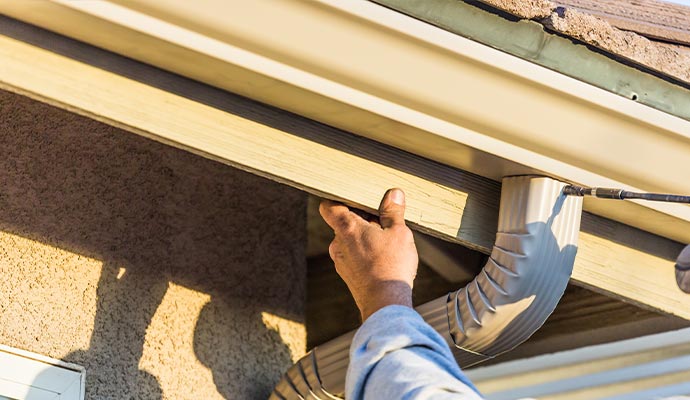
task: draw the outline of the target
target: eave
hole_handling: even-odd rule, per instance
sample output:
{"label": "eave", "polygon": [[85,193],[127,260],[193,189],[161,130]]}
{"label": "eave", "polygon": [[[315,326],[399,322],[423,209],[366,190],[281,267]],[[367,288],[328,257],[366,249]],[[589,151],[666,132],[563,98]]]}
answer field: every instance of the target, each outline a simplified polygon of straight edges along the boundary
{"label": "eave", "polygon": [[[205,83],[249,97],[446,164],[496,180],[506,175],[540,173],[588,186],[622,187],[633,190],[690,193],[690,182],[683,167],[690,153],[690,122],[643,105],[368,2],[343,3],[327,0],[312,2],[243,2],[241,7],[222,1],[211,1],[202,9],[184,1],[121,0],[90,2],[0,2],[0,12]],[[591,201],[584,207],[589,211],[681,242],[690,242],[690,207],[672,204]]]}
{"label": "eave", "polygon": [[[350,82],[358,88],[350,88],[324,78],[214,40],[216,57],[121,28],[117,33],[138,44],[129,51],[154,58],[180,57],[178,66],[228,85],[236,84],[240,93],[261,96],[314,115],[352,127],[352,131],[429,157],[433,161],[287,113],[65,38],[3,18],[2,23],[0,86],[72,111],[320,195],[339,199],[365,209],[374,209],[384,190],[392,185],[404,188],[410,197],[408,219],[417,229],[484,251],[493,243],[499,189],[494,179],[506,174],[533,172],[537,169],[470,147],[456,140],[467,139],[480,148],[514,151],[510,155],[591,178],[592,173],[506,141],[480,134],[489,128],[475,122],[475,115],[466,115],[461,126],[383,99],[386,92],[376,91],[381,98],[364,92],[364,83]],[[629,126],[641,141],[667,136],[680,150],[687,149],[686,121],[632,102],[541,68],[544,76],[566,86],[592,92],[593,99],[613,101],[619,110],[594,103],[562,92],[508,72],[494,76],[499,69],[458,51],[468,48],[495,58],[497,63],[506,58],[520,71],[538,67],[371,4],[361,3],[393,22],[411,24],[409,30],[441,36],[447,48],[437,47],[398,31],[373,28],[359,39],[362,46],[379,35],[392,35],[390,45],[410,46],[409,51],[427,49],[429,57],[437,57],[439,72],[450,73],[465,65],[487,89],[496,91],[523,88],[539,94],[540,89],[551,95],[540,103],[576,123],[567,106],[592,112],[599,120],[617,126]],[[654,309],[690,319],[686,297],[676,286],[671,272],[673,261],[681,247],[676,242],[586,213],[573,278],[581,285]],[[95,27],[116,27],[95,19],[69,19],[86,14],[37,14],[71,27],[83,23],[82,39],[112,37]],[[633,222],[646,225],[643,212],[664,212],[669,229],[679,233],[687,221],[667,212],[688,211],[683,206],[655,211],[633,203],[619,203],[638,215]],[[252,70],[249,66],[264,72],[289,72],[282,82]],[[670,163],[672,155],[654,159],[679,176]],[[472,78],[457,76],[470,89],[482,89]],[[350,18],[350,14],[323,6],[335,18]],[[36,7],[67,7],[47,2],[26,2]],[[341,102],[317,91],[328,89],[343,97]],[[439,99],[419,97],[419,108]],[[245,68],[225,61],[235,55]],[[501,79],[506,88],[496,87],[489,78]],[[457,107],[464,112],[473,105],[467,100]],[[641,119],[650,132],[633,128]],[[525,118],[526,129],[540,126]],[[363,21],[357,18],[350,22],[355,30]],[[412,126],[428,122],[429,131]],[[523,106],[524,112],[536,118],[535,111]],[[485,178],[466,172],[462,167],[482,174]],[[355,106],[361,103],[382,114]],[[560,107],[550,106],[548,99],[559,102]],[[646,174],[656,177],[653,167]],[[416,93],[416,84],[406,89]],[[68,3],[89,5],[110,3]],[[398,48],[400,58],[407,53]],[[657,182],[660,188],[670,184]],[[487,102],[481,95],[477,102]],[[573,128],[562,127],[572,134]]]}

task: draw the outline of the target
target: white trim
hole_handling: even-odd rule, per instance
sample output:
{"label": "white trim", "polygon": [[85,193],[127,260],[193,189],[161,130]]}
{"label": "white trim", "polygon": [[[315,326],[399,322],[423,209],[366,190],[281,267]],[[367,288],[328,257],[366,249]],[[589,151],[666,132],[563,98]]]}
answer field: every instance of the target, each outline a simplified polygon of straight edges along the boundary
{"label": "white trim", "polygon": [[22,350],[0,345],[0,395],[19,400],[46,400],[50,399],[71,400],[83,400],[85,391],[85,371],[83,367]]}
{"label": "white trim", "polygon": [[484,393],[488,400],[514,399],[519,397],[573,399],[577,398],[598,399],[647,399],[690,394],[690,328],[617,342],[508,362],[466,371],[467,375]]}

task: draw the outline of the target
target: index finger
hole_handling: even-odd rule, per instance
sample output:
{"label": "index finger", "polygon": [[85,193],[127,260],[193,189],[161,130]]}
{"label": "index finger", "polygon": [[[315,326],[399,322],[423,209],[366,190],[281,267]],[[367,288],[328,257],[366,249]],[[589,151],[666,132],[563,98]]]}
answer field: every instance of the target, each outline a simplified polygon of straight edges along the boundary
{"label": "index finger", "polygon": [[346,206],[344,204],[324,199],[320,204],[319,211],[326,223],[333,229],[336,234],[342,233],[361,222],[365,222],[365,220],[358,215],[354,213]]}

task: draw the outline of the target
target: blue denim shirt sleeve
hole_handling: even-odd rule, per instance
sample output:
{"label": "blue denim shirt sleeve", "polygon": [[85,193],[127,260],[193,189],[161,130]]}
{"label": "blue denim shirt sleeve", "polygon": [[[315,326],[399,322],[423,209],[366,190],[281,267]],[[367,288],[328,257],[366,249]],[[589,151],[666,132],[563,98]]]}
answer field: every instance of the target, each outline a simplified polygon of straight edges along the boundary
{"label": "blue denim shirt sleeve", "polygon": [[346,379],[346,400],[384,399],[477,400],[483,399],[478,391],[460,369],[444,339],[411,308],[393,305],[382,308],[368,318],[356,333],[350,348],[350,362]]}

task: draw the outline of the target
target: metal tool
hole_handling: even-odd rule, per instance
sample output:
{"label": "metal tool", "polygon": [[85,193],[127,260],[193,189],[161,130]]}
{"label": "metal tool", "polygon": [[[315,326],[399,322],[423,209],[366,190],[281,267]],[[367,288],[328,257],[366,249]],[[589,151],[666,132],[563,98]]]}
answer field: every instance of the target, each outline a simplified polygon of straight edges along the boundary
{"label": "metal tool", "polygon": [[650,193],[644,193],[632,192],[621,189],[605,188],[588,188],[571,185],[564,186],[563,193],[567,195],[582,196],[592,196],[597,198],[622,200],[627,199],[639,199],[653,201],[683,203],[690,204],[690,196],[668,194]]}
{"label": "metal tool", "polygon": [[[683,203],[690,204],[690,196],[652,193],[639,193],[627,191],[622,189],[604,188],[586,188],[572,185],[564,186],[563,193],[567,195],[580,196],[592,196],[597,198],[622,200],[627,199],[639,199],[653,201]],[[676,281],[680,289],[689,294],[690,294],[690,244],[681,253],[676,261],[675,267],[676,275]]]}

